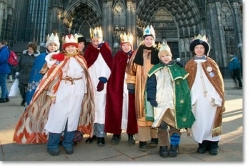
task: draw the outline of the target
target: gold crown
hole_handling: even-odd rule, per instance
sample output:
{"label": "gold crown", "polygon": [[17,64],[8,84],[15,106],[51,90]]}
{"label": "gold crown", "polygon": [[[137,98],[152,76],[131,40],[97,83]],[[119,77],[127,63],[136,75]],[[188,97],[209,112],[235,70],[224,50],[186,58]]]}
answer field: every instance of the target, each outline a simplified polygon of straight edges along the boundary
{"label": "gold crown", "polygon": [[128,33],[127,35],[124,31],[124,33],[121,33],[120,36],[121,43],[127,42],[131,44],[132,46],[133,44],[133,37],[132,33]]}
{"label": "gold crown", "polygon": [[153,27],[152,26],[152,25],[149,26],[148,24],[146,28],[144,28],[143,35],[143,36],[148,35],[152,35],[154,38],[155,40],[155,31]]}
{"label": "gold crown", "polygon": [[64,44],[69,43],[77,43],[77,41],[74,36],[73,34],[68,34],[70,35],[66,35],[64,38]]}
{"label": "gold crown", "polygon": [[203,37],[200,33],[199,35],[194,37],[194,40],[198,39],[203,41],[207,42],[207,38],[205,34]]}
{"label": "gold crown", "polygon": [[94,28],[90,28],[90,38],[92,39],[94,37],[103,38],[102,28],[100,27],[96,27],[93,29]]}

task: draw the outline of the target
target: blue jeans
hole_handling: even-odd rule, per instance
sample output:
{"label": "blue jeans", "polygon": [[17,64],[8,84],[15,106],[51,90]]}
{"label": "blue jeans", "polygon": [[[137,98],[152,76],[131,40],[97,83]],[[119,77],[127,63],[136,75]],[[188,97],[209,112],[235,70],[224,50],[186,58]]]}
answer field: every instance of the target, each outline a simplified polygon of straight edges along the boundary
{"label": "blue jeans", "polygon": [[0,73],[0,79],[1,93],[1,98],[6,99],[4,98],[8,98],[9,92],[8,91],[7,84],[6,83],[8,74],[4,74]]}
{"label": "blue jeans", "polygon": [[[49,132],[49,137],[47,145],[47,148],[53,150],[58,150],[59,148],[59,144],[61,139],[62,133],[53,133]],[[67,124],[69,123],[66,123],[65,130],[64,129],[64,134],[62,142],[63,147],[66,149],[72,149],[73,147],[73,140],[75,135],[75,131],[68,132],[67,129]]]}

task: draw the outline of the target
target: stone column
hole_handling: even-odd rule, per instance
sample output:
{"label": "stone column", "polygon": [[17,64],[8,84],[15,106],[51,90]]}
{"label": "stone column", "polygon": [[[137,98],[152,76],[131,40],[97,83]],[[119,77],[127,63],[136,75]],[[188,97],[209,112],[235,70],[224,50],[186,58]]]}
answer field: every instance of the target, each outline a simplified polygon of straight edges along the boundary
{"label": "stone column", "polygon": [[1,35],[3,35],[3,31],[2,33],[3,27],[2,29],[3,25],[3,19],[5,19],[3,13],[4,13],[4,9],[6,4],[4,2],[0,1],[0,37],[4,37]]}

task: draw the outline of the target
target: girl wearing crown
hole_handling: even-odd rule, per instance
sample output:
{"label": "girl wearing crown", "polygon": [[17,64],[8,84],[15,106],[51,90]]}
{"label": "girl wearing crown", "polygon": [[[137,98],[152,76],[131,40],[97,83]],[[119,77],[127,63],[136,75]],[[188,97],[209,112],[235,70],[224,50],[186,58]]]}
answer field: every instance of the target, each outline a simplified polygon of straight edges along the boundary
{"label": "girl wearing crown", "polygon": [[105,118],[106,97],[107,91],[107,82],[109,78],[111,73],[112,59],[112,55],[110,47],[109,48],[108,43],[103,41],[103,38],[102,31],[101,27],[97,27],[93,29],[91,27],[90,31],[91,39],[91,44],[89,44],[85,51],[84,56],[86,60],[88,67],[88,68],[94,89],[95,103],[95,113],[94,136],[93,138],[91,137],[86,140],[86,143],[92,143],[95,138],[97,137],[97,145],[99,146],[103,146],[105,145],[105,141],[104,136],[105,138],[106,134],[104,130]]}
{"label": "girl wearing crown", "polygon": [[197,153],[204,154],[207,150],[212,155],[218,155],[218,144],[222,130],[222,114],[225,110],[224,105],[225,100],[224,97],[224,84],[222,76],[219,68],[216,62],[212,58],[208,57],[210,48],[205,36],[198,35],[198,37],[190,43],[190,51],[193,53],[194,57],[187,62],[185,68],[189,74],[188,79],[189,86],[191,90],[192,104],[192,110],[194,114],[196,120],[193,125],[191,129],[193,139],[198,142],[198,146]]}
{"label": "girl wearing crown", "polygon": [[41,53],[40,55],[35,58],[34,64],[31,70],[30,77],[29,75],[29,80],[26,95],[26,101],[27,105],[29,105],[33,95],[40,81],[45,73],[41,73],[41,69],[42,69],[44,64],[46,65],[45,57],[50,53],[55,53],[55,54],[59,53],[60,44],[59,39],[59,38],[56,33],[54,36],[53,32],[50,36],[48,34],[46,45],[46,52]]}
{"label": "girl wearing crown", "polygon": [[134,98],[134,94],[129,94],[127,89],[127,85],[125,80],[126,78],[126,71],[125,73],[126,66],[133,53],[132,47],[133,45],[133,38],[132,34],[124,34],[126,33],[120,35],[121,41],[121,49],[115,54],[112,65],[111,74],[107,86],[106,110],[105,117],[105,132],[114,133],[110,143],[114,145],[119,143],[121,139],[121,134],[122,130],[127,131],[128,137],[128,145],[135,145],[134,133],[135,135],[138,131],[136,117],[135,113]]}
{"label": "girl wearing crown", "polygon": [[[192,113],[191,100],[190,91],[188,86],[187,79],[188,73],[174,61],[172,59],[172,54],[170,49],[167,44],[163,43],[158,54],[160,61],[160,63],[151,68],[148,74],[148,77],[146,85],[145,98],[146,119],[153,122],[152,127],[154,128],[158,128],[158,136],[160,149],[159,150],[159,155],[165,158],[169,156],[172,157],[176,157],[178,154],[181,135],[180,129],[185,128],[191,128],[194,121],[194,116]],[[170,145],[170,149],[168,150],[169,145]]]}
{"label": "girl wearing crown", "polygon": [[[24,144],[47,143],[47,152],[51,155],[55,156],[60,154],[59,143],[63,134],[62,144],[66,154],[71,154],[74,152],[73,147],[73,140],[77,129],[83,133],[93,135],[92,131],[94,119],[94,104],[92,83],[88,73],[86,61],[78,52],[78,44],[73,35],[65,35],[65,42],[63,45],[64,52],[57,54],[53,54],[47,61],[50,67],[44,76],[36,90],[30,104],[19,120],[14,133],[14,141],[20,144]],[[48,140],[46,139],[48,134]]]}
{"label": "girl wearing crown", "polygon": [[138,49],[134,52],[129,62],[126,70],[127,76],[126,82],[128,83],[127,87],[130,93],[135,94],[135,107],[137,119],[138,127],[138,131],[139,149],[142,151],[146,151],[148,148],[147,143],[151,138],[150,146],[155,147],[158,145],[157,129],[151,128],[152,122],[145,119],[144,99],[144,95],[145,87],[147,79],[147,75],[149,71],[154,65],[159,63],[158,51],[155,45],[155,34],[154,30],[152,26],[147,26],[144,30],[143,39],[144,37],[144,43],[140,45]]}

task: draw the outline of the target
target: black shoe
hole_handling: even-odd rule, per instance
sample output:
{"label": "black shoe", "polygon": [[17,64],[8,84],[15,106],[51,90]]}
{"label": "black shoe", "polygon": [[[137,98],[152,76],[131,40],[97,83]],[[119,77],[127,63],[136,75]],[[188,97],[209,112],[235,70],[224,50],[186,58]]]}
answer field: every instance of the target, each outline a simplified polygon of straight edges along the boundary
{"label": "black shoe", "polygon": [[25,106],[25,100],[22,100],[21,104],[19,105],[21,106]]}
{"label": "black shoe", "polygon": [[135,145],[135,140],[133,135],[129,134],[128,135],[128,145],[130,146]]}
{"label": "black shoe", "polygon": [[170,146],[169,155],[171,157],[176,157],[178,155],[179,151],[179,146],[177,145],[172,145]]}
{"label": "black shoe", "polygon": [[148,150],[147,143],[148,142],[145,142],[139,141],[139,149],[140,151],[144,151],[144,152]]}
{"label": "black shoe", "polygon": [[97,146],[99,146],[100,147],[105,145],[105,141],[104,137],[97,137]]}
{"label": "black shoe", "polygon": [[4,98],[0,98],[0,103],[5,103],[6,101],[6,99]]}
{"label": "black shoe", "polygon": [[53,150],[52,150],[48,148],[47,147],[47,151],[50,155],[54,156],[58,156],[60,154],[60,150],[59,149]]}
{"label": "black shoe", "polygon": [[206,153],[207,149],[208,151],[208,142],[206,141],[204,141],[200,144],[199,142],[199,146],[197,150],[197,153],[203,154]]}
{"label": "black shoe", "polygon": [[89,144],[93,143],[94,139],[95,141],[97,137],[94,135],[93,137],[89,137],[85,142],[85,143]]}
{"label": "black shoe", "polygon": [[6,102],[9,102],[9,98],[5,98]]}
{"label": "black shoe", "polygon": [[110,144],[115,145],[119,144],[121,139],[121,135],[119,134],[120,135],[114,134],[112,137],[111,142],[110,140]]}
{"label": "black shoe", "polygon": [[150,147],[157,147],[158,145],[158,138],[151,138],[151,142],[149,143]]}
{"label": "black shoe", "polygon": [[213,141],[209,141],[209,154],[212,155],[217,155],[218,153],[218,141],[214,141],[213,143]]}
{"label": "black shoe", "polygon": [[70,148],[66,149],[68,148],[63,148],[65,149],[65,153],[69,155],[73,154],[74,152],[73,148],[68,149]]}
{"label": "black shoe", "polygon": [[159,153],[160,156],[164,158],[167,158],[169,155],[168,151],[168,147],[166,146],[160,146]]}

